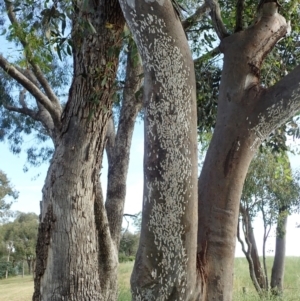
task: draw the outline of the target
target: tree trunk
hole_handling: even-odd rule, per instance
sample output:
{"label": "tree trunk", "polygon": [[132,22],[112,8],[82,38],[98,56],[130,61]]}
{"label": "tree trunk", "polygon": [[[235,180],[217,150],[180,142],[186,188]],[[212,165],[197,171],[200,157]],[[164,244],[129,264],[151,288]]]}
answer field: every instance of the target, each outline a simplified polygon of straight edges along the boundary
{"label": "tree trunk", "polygon": [[8,250],[7,261],[7,265],[5,275],[6,280],[8,277],[8,271],[9,267],[8,263],[10,262],[10,257],[11,251],[13,247],[13,244],[9,242],[8,243]]}
{"label": "tree trunk", "polygon": [[22,260],[22,279],[24,276],[24,260]]}
{"label": "tree trunk", "polygon": [[243,130],[244,124],[245,116],[239,115],[231,114],[232,122],[229,117],[221,126],[217,125],[208,151],[199,181],[199,207],[198,250],[197,265],[199,273],[201,277],[201,285],[202,291],[205,296],[204,300],[232,300],[232,294],[234,257],[237,223],[239,211],[239,202],[246,173],[254,152],[250,148],[251,144],[253,140],[248,135],[248,130]]}
{"label": "tree trunk", "polygon": [[130,150],[133,132],[136,119],[138,113],[141,109],[142,105],[141,99],[137,99],[136,94],[141,87],[141,75],[143,71],[139,55],[132,50],[137,46],[129,46],[129,51],[127,57],[127,63],[125,83],[121,109],[118,126],[116,135],[114,128],[113,120],[111,120],[108,128],[106,149],[108,157],[108,177],[107,194],[105,206],[107,213],[111,231],[112,238],[115,242],[117,247],[119,248],[122,226],[123,217],[126,192],[126,184],[130,155]]}
{"label": "tree trunk", "polygon": [[[118,125],[117,134],[115,134],[112,117],[109,122],[106,135],[107,139],[106,144],[106,148],[108,159],[108,178],[107,193],[105,205],[110,230],[111,238],[116,249],[115,251],[118,256],[123,217],[126,192],[126,183],[129,163],[131,142],[135,123],[137,115],[140,110],[142,105],[141,101],[137,100],[135,96],[140,87],[141,81],[140,75],[142,72],[141,63],[135,60],[139,58],[134,56],[130,45],[127,60],[125,84],[120,115]],[[105,285],[109,285],[106,290],[111,292],[108,300],[117,300],[118,294],[118,264],[114,265],[112,271],[111,266],[107,265],[107,258],[102,253],[100,248],[99,253],[99,260],[102,273],[106,273],[106,268],[111,276],[111,280]]]}
{"label": "tree trunk", "polygon": [[[45,182],[43,190],[43,196],[37,245],[36,249],[37,253],[34,300],[56,301],[61,300],[114,300],[117,287],[113,287],[108,283],[115,283],[115,268],[118,263],[118,254],[111,237],[99,182],[99,177],[105,141],[106,126],[111,114],[113,88],[118,64],[118,53],[121,41],[120,36],[123,30],[124,21],[117,1],[100,1],[96,4],[86,0],[84,5],[74,12],[72,35],[73,39],[74,75],[73,80],[69,93],[69,98],[62,116],[60,132],[55,142],[55,150]],[[84,31],[81,21],[91,22],[94,29],[93,33]],[[99,261],[98,250],[104,256],[105,260]],[[109,49],[113,49],[114,56],[110,53]],[[105,267],[100,265],[105,261]]]}
{"label": "tree trunk", "polygon": [[255,274],[259,284],[262,289],[262,290],[266,290],[267,288],[264,275],[259,256],[257,248],[256,242],[252,225],[251,220],[250,221],[248,231],[249,236],[249,240],[251,244],[251,257],[253,262],[254,270]]}
{"label": "tree trunk", "polygon": [[27,259],[28,270],[29,276],[31,274],[32,270],[32,263],[33,259]]}
{"label": "tree trunk", "polygon": [[273,294],[276,295],[281,294],[283,290],[284,271],[285,263],[286,240],[286,232],[287,226],[288,214],[285,207],[279,209],[279,213],[277,223],[276,241],[275,254],[272,270],[271,277],[271,289]]}
{"label": "tree trunk", "polygon": [[36,272],[36,259],[33,259],[32,264],[32,268],[33,274],[32,272],[33,278],[34,279],[36,275],[36,274],[35,270]]}
{"label": "tree trunk", "polygon": [[[268,122],[272,114],[267,115],[269,119],[259,117],[259,105],[262,103],[267,104],[261,100],[264,89],[259,86],[259,73],[263,59],[268,54],[280,37],[286,33],[286,21],[277,13],[276,2],[271,2],[264,5],[261,19],[254,26],[225,38],[221,42],[220,48],[224,54],[224,62],[219,94],[217,121],[211,143],[209,147],[198,184],[199,195],[198,218],[198,244],[197,267],[200,277],[199,282],[204,296],[202,301],[227,301],[232,299],[234,254],[240,199],[244,181],[251,160],[257,148],[270,132]],[[266,108],[262,108],[261,115],[266,114]]]}
{"label": "tree trunk", "polygon": [[244,244],[239,235],[239,228],[238,231],[238,239],[241,243],[243,252],[245,255],[248,262],[249,268],[249,273],[254,286],[260,296],[264,294],[263,293],[267,289],[266,285],[265,278],[259,257],[255,238],[251,220],[248,209],[245,209],[241,203],[240,206],[240,213],[242,217],[243,233],[244,233],[245,241],[247,245],[247,251],[244,247]]}
{"label": "tree trunk", "polygon": [[136,40],[143,61],[144,71],[145,143],[144,168],[144,195],[141,237],[138,251],[131,280],[133,300],[197,300],[198,296],[195,290],[196,243],[197,199],[197,152],[196,121],[195,84],[192,59],[183,29],[170,1],[141,2],[137,1],[120,1],[125,17]]}
{"label": "tree trunk", "polygon": [[263,264],[265,279],[266,286],[266,290],[269,291],[269,282],[267,265],[266,260],[266,243],[269,236],[269,234],[271,230],[271,225],[268,221],[267,217],[266,217],[264,200],[262,199],[260,203],[260,209],[262,213],[263,223],[264,227],[263,238],[262,252],[264,253],[262,254],[263,260]]}
{"label": "tree trunk", "polygon": [[[244,233],[246,242],[250,251],[250,255],[253,266],[253,271],[256,279],[259,286],[262,290],[266,290],[266,284],[265,277],[263,271],[263,269],[261,265],[258,253],[256,242],[252,225],[251,218],[247,209],[245,209],[241,204],[240,207],[240,212],[242,216],[242,222],[245,230]],[[247,255],[245,254],[249,264],[249,270],[250,268],[250,263]]]}

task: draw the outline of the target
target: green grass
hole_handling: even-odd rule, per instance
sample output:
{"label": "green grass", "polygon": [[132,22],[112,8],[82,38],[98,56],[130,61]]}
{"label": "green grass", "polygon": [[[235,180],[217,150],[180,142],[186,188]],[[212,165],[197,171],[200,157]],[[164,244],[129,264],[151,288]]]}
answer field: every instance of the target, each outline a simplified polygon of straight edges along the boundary
{"label": "green grass", "polygon": [[[7,279],[0,280],[0,301],[30,301],[33,293],[33,283],[32,276],[26,276],[23,278],[19,276]],[[260,300],[257,295],[249,277],[248,264],[244,258],[236,258],[235,262],[234,277],[234,296],[233,301],[256,301]],[[285,279],[284,284],[286,284],[282,301],[300,301],[300,257],[286,257]],[[119,296],[118,301],[131,301],[130,286],[130,276],[133,266],[133,262],[129,262],[125,263],[121,263],[119,269]],[[267,262],[270,276],[272,262],[272,258],[268,258]],[[246,288],[246,293],[243,293],[243,288]]]}
{"label": "green grass", "polygon": [[[245,258],[236,258],[235,262],[234,273],[234,296],[233,301],[253,301],[260,300],[255,290],[250,278],[249,274],[248,265]],[[284,288],[283,301],[300,301],[300,257],[287,257],[285,267]],[[269,282],[271,275],[271,269],[273,261],[272,257],[267,258],[268,276]],[[243,293],[243,288],[247,289],[246,290],[246,294]]]}

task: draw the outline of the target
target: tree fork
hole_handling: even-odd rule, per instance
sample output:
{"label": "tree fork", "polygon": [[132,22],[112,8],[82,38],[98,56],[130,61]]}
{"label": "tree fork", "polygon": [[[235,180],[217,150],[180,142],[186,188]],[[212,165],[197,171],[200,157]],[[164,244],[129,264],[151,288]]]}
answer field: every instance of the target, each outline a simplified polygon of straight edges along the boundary
{"label": "tree fork", "polygon": [[202,289],[203,301],[209,301],[216,300],[220,301],[231,300],[232,296],[232,288],[234,255],[240,198],[244,181],[249,165],[257,148],[271,131],[270,127],[263,137],[256,129],[262,120],[258,118],[257,110],[264,89],[259,85],[260,69],[264,58],[272,49],[277,42],[286,34],[287,26],[285,19],[277,13],[277,3],[269,2],[263,5],[262,16],[256,24],[243,31],[238,32],[222,39],[220,48],[224,55],[224,63],[218,103],[217,123],[198,183],[199,204],[198,209],[199,222],[198,229],[198,261],[199,285]]}

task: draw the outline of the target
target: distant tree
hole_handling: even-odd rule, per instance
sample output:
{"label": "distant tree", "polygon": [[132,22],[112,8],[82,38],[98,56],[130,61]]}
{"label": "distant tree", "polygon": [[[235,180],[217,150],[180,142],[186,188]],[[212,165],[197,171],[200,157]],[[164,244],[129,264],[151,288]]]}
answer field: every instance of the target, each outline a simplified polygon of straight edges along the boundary
{"label": "distant tree", "polygon": [[16,259],[24,261],[25,260],[27,262],[29,275],[32,273],[36,257],[36,252],[35,252],[37,240],[38,228],[39,224],[39,220],[38,216],[34,213],[25,213],[19,212],[16,219],[13,223],[16,229],[16,233],[14,247],[15,247]]}
{"label": "distant tree", "polygon": [[6,219],[6,218],[10,217],[14,214],[13,213],[10,209],[11,205],[12,205],[12,201],[9,201],[9,197],[13,199],[15,199],[18,197],[18,193],[13,187],[4,172],[0,170],[0,224],[2,224]]}
{"label": "distant tree", "polygon": [[[266,148],[263,151],[258,153],[250,165],[245,182],[240,205],[240,217],[238,231],[238,239],[242,245],[242,249],[249,263],[249,270],[251,279],[257,291],[261,296],[268,292],[270,286],[273,292],[281,292],[283,288],[285,248],[286,226],[288,215],[298,206],[300,193],[299,180],[299,176],[297,173],[293,174],[291,170],[289,160],[286,153],[272,153],[270,149]],[[266,266],[266,244],[271,228],[276,224],[276,245],[270,285]],[[255,239],[252,220],[259,215],[262,216],[264,228],[263,241],[263,265],[261,264]],[[242,240],[240,228],[244,235],[245,241]]]}
{"label": "distant tree", "polygon": [[14,230],[15,230],[11,222],[0,226],[0,256],[2,263],[2,268],[4,268],[4,274],[6,279],[10,275],[12,263],[11,257],[13,256],[14,248],[15,234]]}
{"label": "distant tree", "polygon": [[[14,221],[6,223],[0,226],[0,242],[1,244],[0,255],[5,256],[6,260],[8,263],[12,261],[15,262],[22,261],[22,263],[26,261],[28,265],[28,270],[30,274],[32,271],[33,264],[35,261],[35,251],[37,240],[37,234],[39,222],[38,217],[35,213],[26,213],[18,212],[16,217]],[[8,276],[8,268],[6,277]],[[24,273],[24,265],[23,268],[23,275]]]}
{"label": "distant tree", "polygon": [[120,242],[120,246],[119,253],[122,253],[127,256],[133,256],[136,254],[138,246],[139,238],[140,234],[138,233],[135,234],[130,232],[131,231],[126,231],[122,236]]}

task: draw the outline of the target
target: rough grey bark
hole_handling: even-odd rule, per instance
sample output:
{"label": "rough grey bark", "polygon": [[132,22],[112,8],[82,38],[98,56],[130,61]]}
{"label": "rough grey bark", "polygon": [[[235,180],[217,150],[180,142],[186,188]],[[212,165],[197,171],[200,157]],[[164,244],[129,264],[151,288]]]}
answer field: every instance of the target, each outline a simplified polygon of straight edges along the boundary
{"label": "rough grey bark", "polygon": [[286,231],[287,227],[288,213],[285,207],[279,208],[279,213],[277,223],[276,243],[275,250],[275,254],[272,269],[271,278],[271,282],[270,286],[273,294],[276,295],[281,294],[283,290],[284,274],[285,262],[286,240]]}
{"label": "rough grey bark", "polygon": [[[119,53],[123,36],[124,20],[118,1],[79,1],[74,5],[72,31],[74,74],[68,101],[64,110],[33,57],[30,47],[23,35],[18,36],[21,44],[26,50],[27,60],[31,67],[25,70],[12,64],[0,54],[0,67],[25,88],[20,92],[19,106],[5,105],[6,109],[29,116],[35,120],[41,122],[54,143],[55,151],[43,191],[43,200],[41,204],[41,220],[37,248],[37,262],[35,272],[35,285],[34,300],[117,300],[117,279],[118,251],[126,189],[126,178],[128,169],[129,153],[134,123],[142,102],[135,99],[135,93],[140,87],[142,69],[130,52],[127,67],[127,74],[117,135],[112,135],[107,143],[109,156],[109,185],[107,191],[107,201],[105,206],[99,177],[106,138],[106,127],[111,119],[112,95],[115,91],[114,87]],[[9,19],[15,28],[21,27],[17,20],[12,2],[5,1]],[[36,108],[32,109],[27,106],[25,96],[27,90],[36,100]]]}
{"label": "rough grey bark", "polygon": [[143,201],[142,234],[131,280],[133,300],[197,300],[195,267],[196,263],[197,180],[197,153],[195,84],[193,65],[191,54],[179,18],[170,1],[128,1],[120,0],[125,17],[137,43],[143,62],[144,72],[145,144],[144,167],[144,194]]}
{"label": "rough grey bark", "polygon": [[[120,36],[123,30],[124,21],[117,1],[98,1],[97,4],[88,2],[78,6],[74,13],[72,29],[73,44],[74,72],[73,80],[69,93],[69,99],[58,124],[54,123],[59,133],[55,142],[55,151],[48,172],[43,190],[43,197],[37,246],[37,260],[36,264],[34,300],[113,300],[116,288],[107,284],[115,277],[114,269],[118,262],[118,254],[110,235],[110,231],[99,185],[99,176],[105,142],[106,125],[111,115],[113,86],[117,69],[118,57],[109,55],[108,49],[115,47],[116,53],[121,41]],[[89,20],[97,33],[85,32],[80,25],[81,20]],[[99,249],[106,259],[105,268],[100,264],[98,254]],[[112,29],[107,28],[107,23],[111,24]],[[100,85],[106,77],[105,85]]]}

